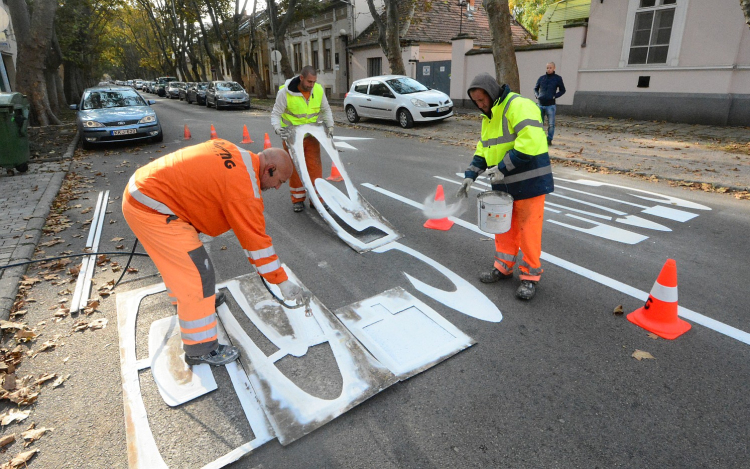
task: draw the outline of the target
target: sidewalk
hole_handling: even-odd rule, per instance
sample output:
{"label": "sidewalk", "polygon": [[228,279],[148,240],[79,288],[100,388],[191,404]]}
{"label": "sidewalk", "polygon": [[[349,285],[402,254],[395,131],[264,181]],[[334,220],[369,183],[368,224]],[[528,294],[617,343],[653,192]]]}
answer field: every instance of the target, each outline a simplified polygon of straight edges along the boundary
{"label": "sidewalk", "polygon": [[[31,260],[40,238],[52,204],[56,197],[68,170],[78,139],[76,135],[65,153],[59,161],[47,161],[40,163],[30,162],[29,171],[23,174],[7,175],[4,170],[0,177],[0,266]],[[0,319],[7,320],[17,292],[20,279],[25,274],[27,265],[0,270]]]}

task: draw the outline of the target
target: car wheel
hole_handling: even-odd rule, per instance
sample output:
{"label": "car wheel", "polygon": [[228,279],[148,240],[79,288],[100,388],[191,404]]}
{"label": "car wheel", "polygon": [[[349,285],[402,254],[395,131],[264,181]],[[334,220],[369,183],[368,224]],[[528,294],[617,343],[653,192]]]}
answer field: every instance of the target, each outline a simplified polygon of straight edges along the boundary
{"label": "car wheel", "polygon": [[217,111],[219,111],[221,109],[217,101],[216,103],[215,101],[214,106]]}
{"label": "car wheel", "polygon": [[16,166],[15,169],[21,173],[24,173],[28,171],[29,167],[27,161]]}
{"label": "car wheel", "polygon": [[86,150],[90,150],[93,149],[93,144],[92,144],[88,142],[83,138],[81,140],[81,144],[82,148]]}
{"label": "car wheel", "polygon": [[245,110],[249,110],[250,109],[250,105],[246,105],[244,108]]}
{"label": "car wheel", "polygon": [[211,107],[208,99],[205,99],[205,105],[208,109],[209,108]]}
{"label": "car wheel", "polygon": [[346,108],[346,114],[347,118],[351,123],[355,123],[359,122],[360,118],[356,110],[352,105],[348,105]]}
{"label": "car wheel", "polygon": [[189,96],[186,96],[185,99],[187,103],[187,104],[191,104],[191,102]]}
{"label": "car wheel", "polygon": [[152,137],[152,142],[157,143],[159,143],[163,141],[164,136],[162,131],[161,131],[154,137]]}
{"label": "car wheel", "polygon": [[413,127],[414,123],[411,114],[408,110],[402,108],[398,111],[397,116],[399,124],[403,128],[409,128]]}

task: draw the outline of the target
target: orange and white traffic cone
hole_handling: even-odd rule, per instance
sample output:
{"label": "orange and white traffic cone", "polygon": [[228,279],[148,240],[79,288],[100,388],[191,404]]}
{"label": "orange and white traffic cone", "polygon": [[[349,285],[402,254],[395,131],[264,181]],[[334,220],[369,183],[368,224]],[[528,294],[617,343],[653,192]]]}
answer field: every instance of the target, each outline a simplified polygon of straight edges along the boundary
{"label": "orange and white traffic cone", "polygon": [[188,140],[192,138],[190,131],[186,123],[184,126],[184,140]]}
{"label": "orange and white traffic cone", "polygon": [[218,137],[215,129],[213,125],[211,125],[210,139],[217,139]]}
{"label": "orange and white traffic cone", "polygon": [[654,285],[644,306],[629,314],[626,318],[631,322],[665,339],[674,339],[691,329],[691,324],[678,317],[678,297],[676,263],[674,259],[668,259],[662,269]]}
{"label": "orange and white traffic cone", "polygon": [[263,150],[273,147],[272,146],[268,133],[265,133],[264,142]]}
{"label": "orange and white traffic cone", "polygon": [[241,142],[241,143],[246,144],[254,143],[253,142],[251,139],[246,125],[244,125],[243,128],[243,139]]}
{"label": "orange and white traffic cone", "polygon": [[343,178],[340,172],[334,163],[332,163],[331,172],[330,176],[325,180],[332,181],[337,181],[335,182],[343,181]]}
{"label": "orange and white traffic cone", "polygon": [[[450,229],[455,223],[446,217],[439,219],[428,219],[423,226],[427,228],[446,231]],[[437,186],[436,194],[434,200],[437,202],[445,201],[444,193],[442,185]]]}

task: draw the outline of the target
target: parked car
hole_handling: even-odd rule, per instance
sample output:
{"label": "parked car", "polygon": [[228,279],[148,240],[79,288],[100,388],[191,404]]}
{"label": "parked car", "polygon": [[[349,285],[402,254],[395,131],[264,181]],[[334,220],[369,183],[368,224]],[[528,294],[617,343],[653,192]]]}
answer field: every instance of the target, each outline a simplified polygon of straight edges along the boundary
{"label": "parked car", "polygon": [[143,82],[142,80],[134,80],[134,88],[137,90],[141,90]]}
{"label": "parked car", "polygon": [[179,98],[180,96],[180,91],[184,84],[183,82],[176,81],[172,81],[168,83],[166,90],[166,97],[170,99]]}
{"label": "parked car", "polygon": [[181,88],[180,87],[179,96],[179,100],[181,101],[186,99],[187,91],[188,88],[194,84],[193,82],[185,82]]}
{"label": "parked car", "polygon": [[178,81],[177,77],[164,76],[157,78],[156,83],[157,83],[155,87],[157,96],[164,97],[166,96],[166,88],[168,84],[173,81]]}
{"label": "parked car", "polygon": [[345,96],[344,105],[347,117],[350,122],[355,123],[362,117],[392,120],[396,120],[402,128],[411,128],[415,122],[430,121],[445,119],[453,115],[453,103],[448,95],[440,91],[429,88],[409,77],[397,75],[384,75],[358,80],[353,83],[350,90]]}
{"label": "parked car", "polygon": [[84,91],[80,104],[74,104],[69,107],[78,111],[76,119],[83,148],[89,149],[98,143],[149,139],[154,142],[162,142],[163,134],[157,115],[150,105],[156,102],[152,100],[145,101],[135,90],[128,86],[107,86],[89,88]]}
{"label": "parked car", "polygon": [[250,98],[241,85],[232,81],[213,81],[208,84],[206,92],[206,106],[209,107],[213,106],[218,110],[224,107],[242,107],[245,109],[250,109]]}
{"label": "parked car", "polygon": [[190,104],[195,101],[198,105],[206,105],[206,90],[209,84],[205,82],[200,82],[198,83],[192,83],[187,87],[186,94],[186,102]]}

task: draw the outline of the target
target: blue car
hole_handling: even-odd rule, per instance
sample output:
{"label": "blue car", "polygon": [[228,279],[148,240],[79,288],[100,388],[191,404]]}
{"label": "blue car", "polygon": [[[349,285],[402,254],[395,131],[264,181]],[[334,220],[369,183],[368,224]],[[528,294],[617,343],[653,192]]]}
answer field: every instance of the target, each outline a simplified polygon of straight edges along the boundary
{"label": "blue car", "polygon": [[157,115],[150,105],[156,102],[152,100],[146,101],[132,87],[122,86],[99,86],[86,89],[79,105],[71,105],[70,109],[77,110],[77,124],[83,148],[90,149],[99,143],[144,140],[148,139],[153,142],[163,142],[163,133]]}

